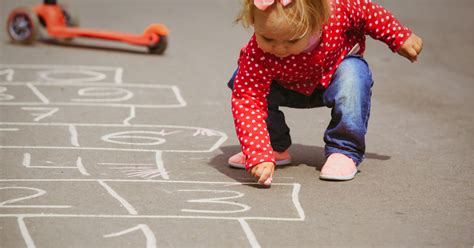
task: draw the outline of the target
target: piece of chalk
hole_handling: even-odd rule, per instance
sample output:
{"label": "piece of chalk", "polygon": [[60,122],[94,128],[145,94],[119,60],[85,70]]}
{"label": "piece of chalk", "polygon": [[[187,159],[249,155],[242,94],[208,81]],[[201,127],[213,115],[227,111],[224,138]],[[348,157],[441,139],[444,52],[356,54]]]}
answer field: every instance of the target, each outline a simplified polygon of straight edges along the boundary
{"label": "piece of chalk", "polygon": [[269,177],[264,183],[265,186],[270,186],[272,182],[272,177]]}

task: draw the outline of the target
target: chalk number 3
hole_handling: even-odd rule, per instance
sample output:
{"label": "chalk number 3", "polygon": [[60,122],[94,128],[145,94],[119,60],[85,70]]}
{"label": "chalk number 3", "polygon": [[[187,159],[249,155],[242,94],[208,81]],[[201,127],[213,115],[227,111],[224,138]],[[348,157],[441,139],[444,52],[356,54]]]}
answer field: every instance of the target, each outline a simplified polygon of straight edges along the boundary
{"label": "chalk number 3", "polygon": [[206,213],[235,213],[248,211],[251,207],[247,205],[230,201],[224,201],[227,200],[234,199],[243,197],[245,195],[241,192],[226,190],[178,190],[181,192],[205,192],[220,193],[233,194],[233,196],[222,197],[212,198],[208,198],[188,200],[187,202],[194,203],[200,203],[221,204],[235,206],[239,207],[239,209],[231,210],[209,210],[187,209],[181,209],[182,212]]}

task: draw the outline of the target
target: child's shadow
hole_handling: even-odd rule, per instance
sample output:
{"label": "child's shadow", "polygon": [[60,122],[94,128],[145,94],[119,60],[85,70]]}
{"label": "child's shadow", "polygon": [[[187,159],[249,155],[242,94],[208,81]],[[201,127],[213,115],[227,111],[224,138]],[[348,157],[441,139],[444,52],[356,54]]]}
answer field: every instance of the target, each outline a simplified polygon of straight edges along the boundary
{"label": "child's shadow", "polygon": [[[285,169],[302,164],[313,167],[319,172],[326,159],[324,155],[324,147],[310,146],[298,144],[291,144],[290,153],[292,156],[292,164],[287,166],[279,166],[278,170]],[[223,174],[237,181],[249,181],[254,183],[255,179],[243,170],[229,167],[227,162],[230,157],[240,151],[240,146],[236,145],[231,146],[221,146],[220,149],[222,153],[217,155],[210,160],[209,164],[219,171]],[[373,153],[366,153],[366,159],[385,160],[389,160],[390,156]]]}

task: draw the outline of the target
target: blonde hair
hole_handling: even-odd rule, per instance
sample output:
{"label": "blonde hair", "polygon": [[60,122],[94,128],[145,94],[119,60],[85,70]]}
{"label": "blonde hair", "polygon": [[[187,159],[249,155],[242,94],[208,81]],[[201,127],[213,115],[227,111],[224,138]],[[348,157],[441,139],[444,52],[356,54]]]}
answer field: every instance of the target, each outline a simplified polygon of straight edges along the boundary
{"label": "blonde hair", "polygon": [[[278,11],[278,15],[292,27],[294,27],[293,31],[294,35],[298,35],[302,36],[319,29],[328,19],[330,15],[330,9],[329,0],[293,0],[289,5],[285,6],[281,5],[279,0],[275,0],[275,3],[266,10],[264,11]],[[246,28],[250,27],[254,21],[254,14],[256,10],[256,7],[253,0],[243,0],[241,10],[235,21],[238,22],[242,22],[242,25]]]}

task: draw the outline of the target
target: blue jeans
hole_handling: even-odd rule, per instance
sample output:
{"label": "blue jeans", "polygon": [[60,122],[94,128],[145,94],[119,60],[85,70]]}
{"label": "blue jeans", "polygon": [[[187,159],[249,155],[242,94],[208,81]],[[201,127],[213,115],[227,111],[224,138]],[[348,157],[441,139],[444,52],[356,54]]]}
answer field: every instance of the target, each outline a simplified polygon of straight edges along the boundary
{"label": "blue jeans", "polygon": [[[333,153],[342,153],[352,158],[358,166],[362,161],[365,153],[365,140],[370,112],[371,89],[373,85],[372,74],[366,61],[361,56],[349,56],[344,59],[336,71],[328,88],[326,89],[317,89],[309,96],[290,90],[284,88],[275,81],[271,85],[270,92],[267,98],[268,106],[267,128],[269,132],[272,148],[276,151],[281,152],[287,150],[291,145],[291,141],[290,130],[285,121],[284,113],[278,107],[304,108],[327,107],[332,108],[331,115],[332,118],[324,134],[325,148],[325,153],[326,157]],[[238,68],[227,85],[232,89],[234,81]]]}

